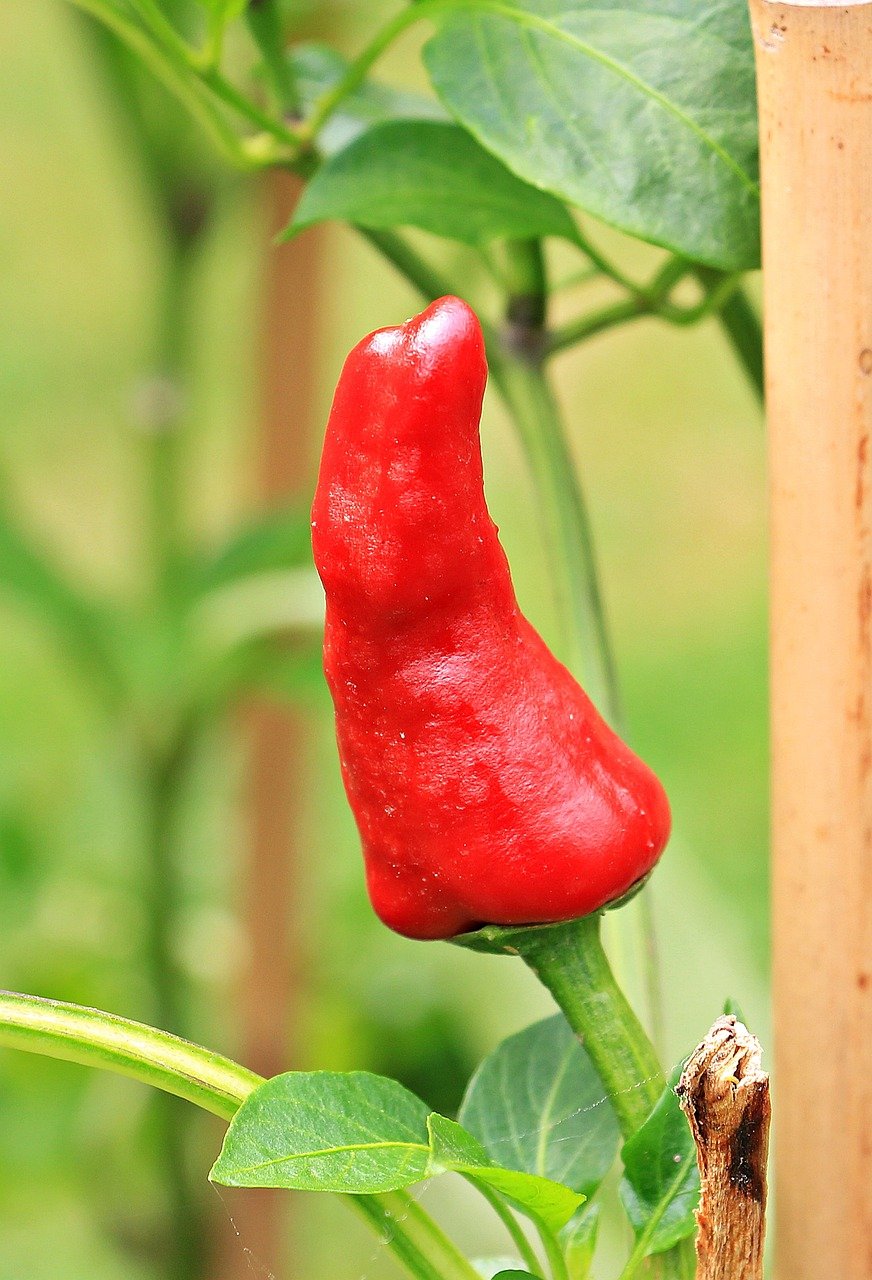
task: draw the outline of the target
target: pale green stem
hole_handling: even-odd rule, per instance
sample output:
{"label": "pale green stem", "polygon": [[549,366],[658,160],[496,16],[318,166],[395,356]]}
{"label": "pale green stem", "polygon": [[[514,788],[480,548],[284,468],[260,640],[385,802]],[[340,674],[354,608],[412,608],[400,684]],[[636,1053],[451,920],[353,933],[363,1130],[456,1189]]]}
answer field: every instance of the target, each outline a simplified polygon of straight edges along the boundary
{"label": "pale green stem", "polygon": [[229,1121],[252,1091],[262,1082],[262,1078],[228,1059],[168,1033],[105,1012],[28,995],[0,991],[0,1044],[89,1066],[108,1069],[180,1097]]}
{"label": "pale green stem", "polygon": [[544,1225],[539,1225],[539,1233],[551,1270],[552,1280],[570,1280],[566,1259],[558,1241]]}
{"label": "pale green stem", "polygon": [[445,1234],[435,1221],[406,1190],[387,1193],[353,1197],[357,1207],[372,1225],[382,1232],[386,1243],[392,1248],[396,1255],[419,1280],[482,1280],[478,1273],[469,1261]]}
{"label": "pale green stem", "polygon": [[528,1270],[535,1276],[541,1276],[541,1264],[524,1231],[504,1199],[480,1180],[470,1177],[466,1179],[488,1203],[504,1225],[514,1245]]}
{"label": "pale green stem", "polygon": [[[229,1121],[258,1086],[264,1083],[263,1077],[218,1054],[166,1032],[101,1011],[27,995],[0,991],[0,1045],[119,1073],[176,1096]],[[352,1197],[358,1209],[387,1237],[386,1242],[418,1280],[481,1280],[474,1268],[435,1222],[406,1191]]]}
{"label": "pale green stem", "polygon": [[452,0],[420,0],[417,4],[404,8],[380,30],[363,51],[348,67],[344,74],[331,89],[327,90],[315,104],[312,113],[299,129],[299,137],[309,141],[314,141],[322,127],[344,100],[360,86],[373,66],[399,36],[412,25],[430,16],[432,12],[452,7]]}
{"label": "pale green stem", "polygon": [[196,77],[190,74],[191,68],[177,57],[168,56],[164,48],[108,0],[69,0],[74,6],[98,19],[121,39],[184,105],[218,144],[236,167],[249,168],[251,163],[239,139]]}
{"label": "pale green stem", "polygon": [[584,670],[590,694],[612,724],[620,720],[620,704],[615,667],[600,587],[589,517],[559,418],[555,399],[540,364],[489,350],[491,373],[517,426],[537,490],[550,562],[562,570],[559,579],[559,606],[568,665],[576,671]]}
{"label": "pale green stem", "polygon": [[[633,1280],[646,1258],[650,1257],[649,1248],[664,1214],[671,1203],[671,1195],[664,1195],[659,1206],[649,1219],[644,1228],[637,1238],[629,1258],[617,1280]],[[667,1254],[657,1255],[657,1261],[662,1269],[671,1257],[674,1265],[670,1274],[681,1280],[687,1275],[687,1263],[691,1262],[689,1250],[685,1247],[687,1242],[682,1242]],[[686,1176],[683,1169],[677,1173],[670,1191],[673,1196]],[[691,1264],[689,1275],[693,1276],[693,1268]]]}

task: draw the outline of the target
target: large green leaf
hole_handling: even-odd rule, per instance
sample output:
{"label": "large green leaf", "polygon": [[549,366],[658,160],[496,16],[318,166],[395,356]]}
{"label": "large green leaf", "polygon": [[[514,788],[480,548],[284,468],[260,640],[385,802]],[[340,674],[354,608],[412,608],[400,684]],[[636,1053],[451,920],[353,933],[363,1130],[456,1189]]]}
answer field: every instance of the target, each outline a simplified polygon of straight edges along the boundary
{"label": "large green leaf", "polygon": [[264,1083],[243,1104],[228,1127],[221,1153],[210,1174],[212,1181],[228,1186],[273,1187],[352,1193],[373,1193],[398,1189],[427,1177],[430,1159],[426,1104],[396,1082],[367,1072],[339,1072],[285,1073]]}
{"label": "large green leaf", "polygon": [[460,1172],[474,1182],[481,1182],[499,1192],[524,1212],[545,1223],[555,1233],[565,1226],[582,1203],[583,1197],[565,1186],[542,1177],[500,1167],[493,1162],[481,1144],[460,1125],[434,1113],[428,1119],[431,1148],[431,1172]]}
{"label": "large green leaf", "polygon": [[369,228],[411,226],[473,246],[504,237],[561,236],[573,239],[577,231],[567,210],[558,200],[520,180],[457,125],[434,121],[395,121],[373,126],[323,165],[306,188],[290,228],[291,233],[326,219],[340,219]]}
{"label": "large green leaf", "polygon": [[471,0],[438,16],[439,30],[425,48],[425,60],[437,92],[451,112],[518,175],[630,233],[716,267],[734,271],[756,266],[759,258],[759,204],[753,51],[745,0],[640,0],[630,5],[624,0]]}
{"label": "large green leaf", "polygon": [[699,1195],[699,1178],[692,1135],[686,1118],[680,1108],[674,1089],[677,1073],[644,1124],[625,1144],[622,1150],[624,1173],[620,1188],[622,1201],[637,1237],[650,1229],[648,1253],[661,1253],[693,1233],[696,1227],[695,1212]]}
{"label": "large green leaf", "polygon": [[481,1064],[470,1083],[460,1113],[461,1123],[481,1141],[491,1158],[503,1166],[543,1176],[590,1196],[608,1171],[616,1155],[619,1138],[618,1125],[593,1064],[561,1013],[508,1038]]}

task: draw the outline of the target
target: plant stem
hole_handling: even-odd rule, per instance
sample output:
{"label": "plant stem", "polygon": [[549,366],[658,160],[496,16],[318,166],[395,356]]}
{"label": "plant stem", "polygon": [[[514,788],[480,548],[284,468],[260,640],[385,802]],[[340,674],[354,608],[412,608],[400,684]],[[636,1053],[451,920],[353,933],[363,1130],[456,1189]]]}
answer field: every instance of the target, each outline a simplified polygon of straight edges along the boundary
{"label": "plant stem", "polygon": [[[486,952],[518,955],[549,991],[583,1044],[601,1080],[625,1140],[632,1136],[648,1118],[667,1084],[655,1050],[614,977],[601,943],[599,913],[578,920],[554,925],[528,927],[488,927],[453,940],[459,945]],[[684,1242],[658,1257],[654,1264],[658,1280],[685,1280],[691,1246]]]}
{"label": "plant stem", "polygon": [[539,1223],[539,1233],[550,1267],[552,1280],[569,1280],[568,1266],[562,1249],[559,1242],[548,1228]]}
{"label": "plant stem", "polygon": [[[28,995],[0,991],[0,1045],[119,1073],[173,1095],[229,1121],[258,1086],[264,1083],[263,1077],[218,1054],[166,1032],[106,1012]],[[406,1191],[349,1197],[369,1221],[389,1236],[389,1245],[419,1280],[481,1280],[476,1271],[436,1223]]]}
{"label": "plant stem", "polygon": [[428,302],[455,292],[453,284],[435,268],[428,264],[399,233],[358,227],[359,234],[377,249],[422,295]]}
{"label": "plant stem", "polygon": [[[154,361],[155,400],[150,419],[144,423],[149,504],[149,537],[153,575],[153,614],[174,635],[182,542],[178,485],[179,449],[191,304],[188,285],[193,256],[206,224],[205,214],[189,226],[169,199],[164,223],[169,249],[158,320]],[[182,1034],[185,1023],[180,977],[173,956],[173,943],[180,898],[176,830],[178,801],[191,743],[191,732],[174,724],[179,710],[163,692],[173,684],[167,669],[156,697],[146,707],[147,723],[138,743],[146,827],[145,868],[146,958],[157,1024]],[[173,1242],[167,1269],[174,1280],[194,1280],[203,1273],[206,1263],[203,1199],[191,1183],[187,1167],[187,1144],[191,1113],[174,1098],[159,1093],[153,1101],[163,1182],[166,1189]],[[163,658],[166,668],[174,661],[171,650]],[[168,734],[160,721],[169,720]]]}
{"label": "plant stem", "polygon": [[597,334],[650,314],[650,309],[641,296],[634,296],[608,305],[570,321],[549,334],[546,340],[545,354],[549,356],[574,346]]}
{"label": "plant stem", "polygon": [[152,72],[184,105],[214,139],[236,167],[245,169],[250,167],[250,161],[236,133],[230,126],[208,93],[203,92],[204,85],[191,72],[191,68],[176,55],[172,55],[147,32],[134,22],[110,0],[69,0],[72,4],[99,20],[128,46]]}
{"label": "plant stem", "polygon": [[409,27],[427,17],[435,9],[451,7],[443,0],[420,0],[417,4],[403,9],[380,30],[357,58],[353,60],[336,84],[324,93],[316,103],[310,116],[302,125],[298,136],[302,139],[311,142],[315,140],[319,131],[342,102],[360,86],[375,63],[398,37]]}
{"label": "plant stem", "polygon": [[584,1044],[609,1096],[625,1140],[636,1132],[648,1116],[665,1088],[665,1078],[656,1052],[615,979],[601,943],[599,913],[579,920],[545,927],[506,931],[512,946],[549,991]]}
{"label": "plant stem", "polygon": [[359,1211],[380,1233],[399,1259],[418,1280],[481,1280],[479,1274],[432,1218],[407,1191],[401,1190],[382,1194],[350,1197]]}
{"label": "plant stem", "polygon": [[488,1203],[502,1222],[525,1265],[534,1275],[541,1276],[541,1264],[524,1231],[511,1209],[500,1195],[480,1180],[472,1178],[466,1179]]}
{"label": "plant stem", "polygon": [[229,1121],[240,1105],[263,1079],[228,1059],[169,1033],[104,1012],[27,995],[0,991],[0,1044],[6,1046],[120,1073],[177,1096]]}
{"label": "plant stem", "polygon": [[[179,894],[175,837],[175,822],[180,777],[187,757],[186,742],[181,738],[171,751],[145,760],[145,795],[148,842],[146,873],[147,926],[146,933],[148,968],[157,1023],[181,1031],[184,1022],[178,975],[172,953],[173,933]],[[201,1275],[206,1264],[203,1213],[200,1197],[190,1183],[187,1168],[187,1142],[191,1113],[175,1098],[162,1093],[155,1096],[153,1104],[158,1130],[160,1162],[172,1226],[172,1255],[168,1261],[168,1274],[181,1280]]]}
{"label": "plant stem", "polygon": [[541,365],[498,350],[488,350],[492,375],[517,427],[537,489],[550,561],[560,569],[559,604],[568,665],[577,671],[584,668],[592,697],[612,724],[620,720],[620,702],[614,661],[600,587],[589,517],[559,417],[556,401]]}
{"label": "plant stem", "polygon": [[264,67],[272,89],[278,109],[282,117],[299,117],[301,113],[301,99],[295,74],[290,61],[286,55],[284,21],[276,0],[263,0],[257,3],[247,3],[246,8],[246,17],[248,25],[264,60]]}

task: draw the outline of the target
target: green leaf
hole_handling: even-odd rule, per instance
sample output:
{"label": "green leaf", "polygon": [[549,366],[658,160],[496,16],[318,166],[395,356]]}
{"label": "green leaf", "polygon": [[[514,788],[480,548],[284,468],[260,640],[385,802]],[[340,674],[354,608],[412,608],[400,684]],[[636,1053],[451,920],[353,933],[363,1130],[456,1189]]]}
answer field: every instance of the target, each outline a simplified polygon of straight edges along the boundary
{"label": "green leaf", "polygon": [[240,15],[246,6],[248,0],[199,0],[200,5],[207,10],[225,25]]}
{"label": "green leaf", "polygon": [[577,1216],[567,1226],[561,1234],[561,1242],[569,1274],[569,1280],[588,1280],[596,1247],[600,1217],[600,1204],[594,1204],[585,1206]]}
{"label": "green leaf", "polygon": [[590,1197],[611,1167],[618,1149],[619,1131],[616,1119],[591,1060],[561,1013],[508,1038],[480,1065],[470,1083],[458,1117],[463,1125],[481,1141],[491,1158],[505,1167],[548,1177]]}
{"label": "green leaf", "polygon": [[340,219],[369,228],[411,226],[474,246],[502,237],[575,236],[575,226],[566,208],[552,196],[528,186],[479,145],[465,130],[453,124],[430,121],[394,121],[374,126],[323,165],[306,188],[290,228],[291,234],[326,219]]}
{"label": "green leaf", "polygon": [[427,1119],[430,1138],[432,1172],[455,1171],[475,1181],[482,1182],[501,1193],[520,1209],[545,1223],[552,1232],[557,1232],[568,1222],[584,1199],[569,1188],[542,1177],[500,1167],[494,1163],[480,1143],[460,1125],[434,1113]]}
{"label": "green leaf", "polygon": [[192,585],[194,593],[199,595],[251,575],[282,570],[311,564],[310,520],[308,510],[285,507],[259,516],[247,522],[230,536],[224,545],[194,568]]}
{"label": "green leaf", "polygon": [[221,1153],[210,1174],[211,1180],[227,1186],[275,1187],[348,1193],[374,1193],[399,1189],[427,1177],[430,1163],[426,1105],[397,1082],[365,1072],[321,1072],[290,1072],[267,1081],[250,1096],[235,1115],[227,1131]]}
{"label": "green leaf", "polygon": [[[318,133],[318,146],[323,155],[331,156],[372,125],[386,121],[402,119],[447,120],[444,108],[436,100],[367,79],[344,99],[339,109],[332,114]],[[296,46],[289,55],[294,75],[306,115],[310,114],[317,100],[340,81],[348,69],[348,63],[337,51],[326,45],[308,43]]]}
{"label": "green leaf", "polygon": [[436,91],[451,113],[520,177],[575,204],[622,230],[728,272],[754,267],[759,263],[759,204],[753,51],[745,0],[716,0],[702,7],[697,0],[573,0],[474,0],[434,17],[440,28],[424,49],[425,60]]}
{"label": "green leaf", "polygon": [[646,1122],[623,1146],[624,1175],[620,1188],[622,1201],[637,1237],[650,1230],[647,1254],[663,1252],[694,1232],[696,1227],[695,1212],[699,1195],[699,1179],[693,1140],[688,1123],[680,1108],[674,1089],[680,1072],[676,1072]]}
{"label": "green leaf", "polygon": [[521,1270],[508,1270],[497,1273],[492,1280],[538,1280],[530,1272]]}
{"label": "green leaf", "polygon": [[723,1009],[723,1013],[726,1017],[731,1015],[735,1017],[744,1024],[747,1025],[747,1021],[740,1005],[735,999],[728,997],[725,1001]]}

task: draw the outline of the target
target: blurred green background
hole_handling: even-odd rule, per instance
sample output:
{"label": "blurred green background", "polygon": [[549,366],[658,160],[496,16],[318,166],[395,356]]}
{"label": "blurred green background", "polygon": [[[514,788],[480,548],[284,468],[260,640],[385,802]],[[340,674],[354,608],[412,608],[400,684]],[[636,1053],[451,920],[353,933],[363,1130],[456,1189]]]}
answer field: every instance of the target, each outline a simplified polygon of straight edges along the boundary
{"label": "blurred green background", "polygon": [[[665,780],[673,805],[676,836],[652,886],[665,997],[664,1055],[674,1063],[698,1040],[731,995],[765,1042],[768,1034],[766,809],[764,448],[760,409],[713,320],[687,332],[646,320],[560,357],[556,374],[590,505],[633,743]],[[0,25],[0,495],[20,528],[87,591],[149,617],[152,454],[147,412],[168,244],[117,96],[84,23],[55,0],[12,0]],[[0,580],[0,986],[90,1004],[147,1021],[156,1017],[147,964],[146,815],[124,725],[103,710],[43,618]],[[437,1108],[451,1109],[478,1056],[549,1008],[532,979],[514,963],[393,937],[369,913],[354,828],[341,793],[327,692],[305,664],[275,697],[296,723],[292,928],[293,967],[284,1066],[366,1068],[398,1075]],[[172,1209],[161,1167],[161,1121],[141,1086],[46,1060],[0,1051],[0,1280],[144,1277],[168,1273],[165,1238]],[[183,533],[193,547],[216,548],[256,506],[265,280],[277,258],[268,233],[264,181],[231,176],[175,105],[162,105],[148,127],[167,130],[174,173],[191,172],[209,196],[210,213],[189,260],[183,425],[173,452]],[[245,1052],[238,991],[247,964],[245,852],[250,826],[250,737],[244,713],[233,713],[201,735],[185,770],[175,834],[181,877],[170,943],[186,1033],[234,1056]],[[419,301],[352,231],[334,226],[305,235],[296,248],[310,342],[283,353],[291,388],[301,387],[294,428],[304,434],[302,502],[312,494],[320,433],[343,355],[365,331],[404,319]],[[521,605],[548,638],[557,639],[535,504],[518,446],[493,396],[488,397],[483,432],[488,497],[512,564]],[[301,1195],[286,1207],[283,1277],[344,1280],[396,1275],[384,1251],[335,1200]],[[257,1232],[230,1193],[205,1190],[211,1276],[269,1275]],[[351,53],[390,5],[310,5],[305,27]],[[498,1229],[447,1179],[426,1192],[428,1205],[449,1204],[461,1240],[485,1254],[503,1249]],[[196,1118],[184,1142],[193,1173],[203,1180],[222,1129]],[[407,38],[381,69],[394,82],[422,88],[414,38]],[[606,243],[628,268],[643,270],[650,252],[606,232]],[[613,938],[628,984],[638,986],[631,946]]]}

